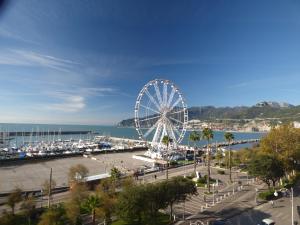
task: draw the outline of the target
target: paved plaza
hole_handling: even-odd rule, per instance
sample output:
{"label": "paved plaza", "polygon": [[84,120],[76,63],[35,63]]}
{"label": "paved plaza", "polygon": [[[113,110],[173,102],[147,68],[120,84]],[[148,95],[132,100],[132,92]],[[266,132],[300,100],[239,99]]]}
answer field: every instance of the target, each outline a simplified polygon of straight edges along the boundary
{"label": "paved plaza", "polygon": [[39,189],[44,181],[49,178],[50,168],[53,168],[53,178],[56,182],[57,186],[68,186],[68,172],[70,167],[80,163],[89,169],[89,175],[94,175],[108,172],[114,165],[125,170],[131,170],[144,165],[151,165],[151,164],[143,161],[131,158],[134,154],[143,154],[144,150],[140,152],[134,152],[99,154],[101,155],[94,156],[96,160],[89,158],[81,157],[75,157],[51,160],[37,163],[29,163],[17,165],[1,166],[0,169],[0,193],[8,192],[17,187],[19,187],[24,190],[35,190]]}

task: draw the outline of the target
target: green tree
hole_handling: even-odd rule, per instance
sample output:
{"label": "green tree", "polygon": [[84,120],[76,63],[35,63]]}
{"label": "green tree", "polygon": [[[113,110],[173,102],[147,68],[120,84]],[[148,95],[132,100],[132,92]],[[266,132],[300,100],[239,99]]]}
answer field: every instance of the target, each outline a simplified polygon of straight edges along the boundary
{"label": "green tree", "polygon": [[12,215],[14,215],[15,209],[15,205],[20,202],[22,201],[22,190],[19,188],[17,188],[8,196],[7,201],[7,205],[11,208],[12,212]]}
{"label": "green tree", "polygon": [[100,207],[96,208],[96,216],[104,219],[106,225],[110,225],[112,222],[112,216],[115,211],[117,202],[117,198],[115,196],[113,197],[108,194],[108,193],[103,192],[101,193],[100,194],[100,198],[102,203]]}
{"label": "green tree", "polygon": [[17,216],[12,214],[12,213],[5,211],[2,214],[1,218],[0,216],[0,225],[14,225],[18,224],[18,218]]}
{"label": "green tree", "polygon": [[214,135],[212,129],[208,128],[204,128],[202,132],[202,135],[203,139],[207,140],[207,168],[208,172],[207,181],[208,192],[210,192],[210,147],[209,143],[210,145],[210,140],[214,138]]}
{"label": "green tree", "polygon": [[[117,195],[115,183],[112,179],[103,179],[97,189],[97,194],[100,198],[102,203],[100,207],[96,209],[96,213],[97,217],[102,218],[106,221],[104,223],[108,225],[112,223],[112,219],[111,218],[113,214],[116,210],[117,200]],[[131,186],[126,182],[125,186],[122,187],[126,188],[128,188]],[[129,182],[129,178],[125,178],[125,180]]]}
{"label": "green tree", "polygon": [[28,225],[31,225],[31,221],[32,217],[35,213],[36,209],[35,210],[36,206],[35,199],[32,197],[28,197],[22,202],[21,207],[22,213],[24,214],[27,219],[28,223]]}
{"label": "green tree", "polygon": [[77,165],[72,166],[69,170],[68,176],[70,184],[71,183],[78,183],[83,182],[86,176],[88,175],[89,171],[85,166],[81,164],[77,164]]}
{"label": "green tree", "polygon": [[112,171],[110,173],[112,181],[117,185],[119,185],[120,180],[122,175],[120,170],[118,168],[114,167],[110,170]]}
{"label": "green tree", "polygon": [[75,183],[72,186],[71,190],[70,188],[70,197],[69,201],[66,202],[65,206],[66,216],[69,220],[71,224],[75,225],[76,224],[80,224],[81,220],[80,214],[81,212],[81,205],[83,201],[84,203],[88,196],[88,190],[85,184],[86,183]]}
{"label": "green tree", "polygon": [[[169,151],[169,147],[170,143],[172,143],[173,140],[169,137],[170,136],[165,135],[162,140],[162,143],[167,146],[168,151]],[[168,175],[169,171],[168,172],[169,164],[169,159],[167,155],[167,160],[166,175],[166,179],[168,179]]]}
{"label": "green tree", "polygon": [[125,188],[120,194],[118,198],[117,214],[118,214],[120,218],[121,218],[129,224],[143,224],[142,222],[143,214],[145,210],[145,202],[144,185],[138,185],[140,186],[135,185],[135,186],[129,188]]}
{"label": "green tree", "polygon": [[250,175],[257,177],[267,184],[269,188],[270,188],[271,181],[273,185],[275,188],[276,181],[278,181],[284,174],[284,170],[283,163],[276,157],[272,155],[264,154],[258,154],[250,163],[248,167],[248,171]]}
{"label": "green tree", "polygon": [[270,132],[261,140],[260,145],[260,149],[264,152],[273,155],[277,157],[283,162],[284,166],[285,172],[288,173],[295,169],[297,160],[300,160],[300,129],[294,128],[292,124],[286,124],[276,128],[272,128]]}
{"label": "green tree", "polygon": [[170,207],[170,221],[173,215],[173,208],[174,204],[183,201],[185,201],[188,195],[193,195],[197,194],[197,190],[195,185],[194,182],[186,178],[182,177],[178,176],[180,177],[175,177],[170,180],[165,182],[161,184],[165,187],[165,191],[166,201]]}
{"label": "green tree", "polygon": [[101,202],[99,196],[95,195],[90,195],[86,200],[83,205],[83,206],[92,216],[93,225],[95,225],[96,211],[96,209],[100,207],[101,206]]}
{"label": "green tree", "polygon": [[217,162],[218,160],[218,164],[221,168],[221,160],[224,158],[222,150],[218,149],[220,150],[217,150],[216,157]]}
{"label": "green tree", "polygon": [[65,210],[62,204],[57,204],[59,205],[54,205],[52,206],[41,215],[38,225],[64,225],[68,223],[68,221],[66,217]]}
{"label": "green tree", "polygon": [[234,141],[234,136],[233,134],[229,132],[225,132],[224,135],[224,137],[228,144],[229,148],[229,174],[230,182],[232,182],[232,165],[231,150],[231,146],[233,139]]}
{"label": "green tree", "polygon": [[189,136],[189,140],[193,142],[194,144],[194,172],[196,175],[196,143],[200,141],[201,137],[201,134],[199,132],[195,131],[191,132]]}
{"label": "green tree", "polygon": [[81,209],[80,204],[77,204],[77,203],[73,198],[65,203],[65,210],[66,216],[70,224],[74,225],[81,224],[81,216],[80,218],[81,213]]}

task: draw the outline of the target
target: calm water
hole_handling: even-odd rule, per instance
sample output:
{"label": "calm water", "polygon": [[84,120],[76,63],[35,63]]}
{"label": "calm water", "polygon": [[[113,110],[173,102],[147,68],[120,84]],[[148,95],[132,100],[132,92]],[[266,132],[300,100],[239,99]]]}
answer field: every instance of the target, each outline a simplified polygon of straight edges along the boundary
{"label": "calm water", "polygon": [[[0,131],[8,131],[12,132],[17,131],[26,131],[31,132],[31,131],[48,133],[46,132],[50,131],[54,131],[58,132],[59,130],[64,131],[91,131],[96,132],[102,135],[117,137],[121,137],[134,139],[138,139],[137,131],[133,128],[121,128],[113,126],[102,126],[80,125],[63,125],[33,124],[8,124],[0,123]],[[260,138],[265,134],[261,133],[248,133],[234,132],[235,140],[251,139],[255,139]],[[60,136],[56,135],[56,136],[44,137],[45,140],[50,140],[58,138],[65,139],[79,139],[91,138],[91,135],[64,135]],[[23,142],[29,141],[41,141],[42,137],[31,137],[31,140],[30,137],[18,137],[11,140],[11,144],[18,145]],[[224,132],[218,131],[214,131],[214,137],[213,142],[224,142]],[[184,144],[188,144],[188,140],[189,132],[187,132],[184,139],[182,143]],[[238,149],[242,147],[251,147],[253,144],[248,144],[240,146],[237,145],[233,148]],[[204,141],[200,141],[199,145],[204,145],[207,143]]]}

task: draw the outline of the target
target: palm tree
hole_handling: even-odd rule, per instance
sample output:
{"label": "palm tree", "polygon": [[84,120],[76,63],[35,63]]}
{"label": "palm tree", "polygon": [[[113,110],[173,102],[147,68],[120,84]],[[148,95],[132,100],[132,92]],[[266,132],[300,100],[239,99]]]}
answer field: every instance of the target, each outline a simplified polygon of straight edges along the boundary
{"label": "palm tree", "polygon": [[88,212],[92,214],[92,217],[93,225],[95,225],[95,221],[96,209],[101,206],[100,198],[96,195],[90,195],[84,203],[83,206]]}
{"label": "palm tree", "polygon": [[[169,150],[169,144],[173,141],[169,136],[165,135],[162,140],[162,143],[166,145],[168,150]],[[168,174],[169,160],[167,156],[167,161],[166,176],[167,181],[168,179]]]}
{"label": "palm tree", "polygon": [[190,133],[189,138],[190,141],[194,142],[194,172],[196,175],[196,142],[200,141],[201,137],[200,133],[196,131],[194,131]]}
{"label": "palm tree", "polygon": [[206,140],[207,140],[207,163],[208,173],[207,180],[208,192],[210,192],[210,155],[209,144],[210,140],[214,138],[214,135],[212,129],[208,128],[204,128],[202,132],[202,138]]}
{"label": "palm tree", "polygon": [[224,135],[225,140],[228,142],[229,150],[229,174],[230,182],[232,182],[232,178],[231,169],[232,165],[231,164],[231,150],[230,146],[232,141],[234,140],[234,135],[232,133],[228,132],[227,131]]}

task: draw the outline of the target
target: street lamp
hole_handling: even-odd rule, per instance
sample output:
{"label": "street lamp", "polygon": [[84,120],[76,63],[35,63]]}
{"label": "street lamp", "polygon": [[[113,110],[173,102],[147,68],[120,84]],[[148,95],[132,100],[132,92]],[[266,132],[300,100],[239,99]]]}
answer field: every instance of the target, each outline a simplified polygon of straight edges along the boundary
{"label": "street lamp", "polygon": [[292,221],[292,225],[294,225],[294,210],[293,197],[293,189],[291,186],[291,199],[292,213],[292,219],[291,217]]}
{"label": "street lamp", "polygon": [[41,209],[43,206],[43,189],[41,189]]}
{"label": "street lamp", "polygon": [[257,204],[257,198],[258,188],[255,188],[255,192],[256,190],[255,195],[255,204]]}

